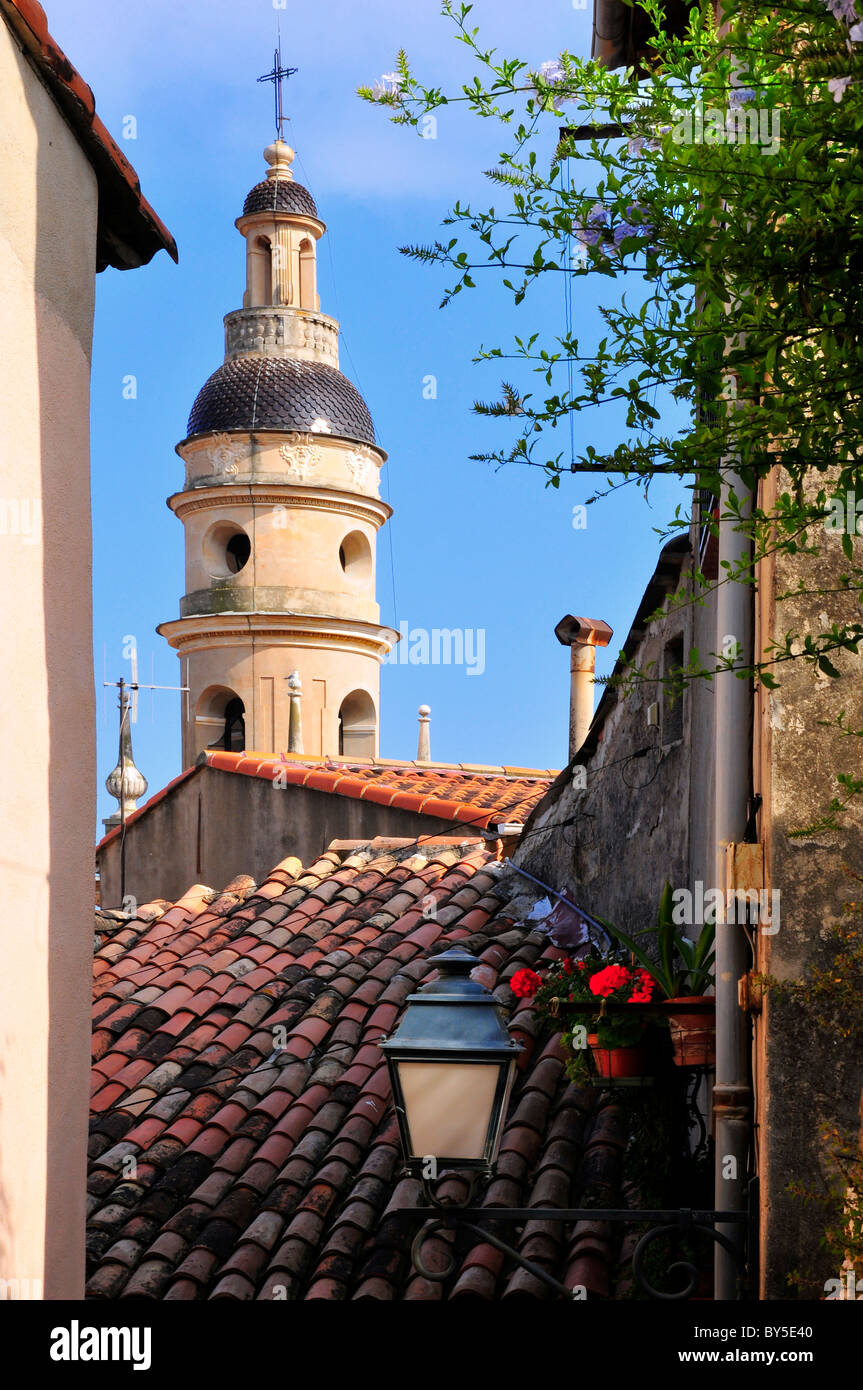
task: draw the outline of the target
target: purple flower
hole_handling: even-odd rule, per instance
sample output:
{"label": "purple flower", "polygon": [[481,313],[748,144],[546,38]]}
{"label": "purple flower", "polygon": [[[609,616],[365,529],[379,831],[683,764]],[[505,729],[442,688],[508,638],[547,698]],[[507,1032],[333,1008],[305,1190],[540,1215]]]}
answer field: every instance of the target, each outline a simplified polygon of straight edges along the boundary
{"label": "purple flower", "polygon": [[833,94],[834,102],[839,103],[843,99],[844,93],[851,81],[851,76],[844,76],[830,79],[827,84],[829,91]]}
{"label": "purple flower", "polygon": [[559,60],[544,61],[540,66],[538,70],[538,75],[542,77],[545,82],[550,85],[556,84],[564,80],[565,74],[563,66]]}
{"label": "purple flower", "polygon": [[594,246],[600,240],[603,230],[608,227],[609,215],[607,210],[602,204],[597,202],[588,212],[586,224],[581,228],[577,229],[575,234],[577,238],[583,245]]}
{"label": "purple flower", "polygon": [[824,0],[825,5],[838,21],[846,21],[849,25],[854,24],[858,21],[859,17],[856,11],[854,0]]}
{"label": "purple flower", "polygon": [[638,226],[625,222],[619,222],[614,230],[613,238],[615,245],[619,246],[625,238],[638,236],[642,234],[642,229]]}
{"label": "purple flower", "polygon": [[379,101],[382,96],[398,95],[405,79],[398,73],[386,73],[374,85],[372,89],[374,98]]}

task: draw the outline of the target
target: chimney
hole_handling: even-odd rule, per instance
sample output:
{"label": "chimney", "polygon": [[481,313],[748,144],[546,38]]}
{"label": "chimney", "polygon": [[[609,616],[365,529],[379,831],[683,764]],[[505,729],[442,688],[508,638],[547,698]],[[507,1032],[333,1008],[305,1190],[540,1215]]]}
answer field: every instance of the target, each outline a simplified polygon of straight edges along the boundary
{"label": "chimney", "polygon": [[419,727],[417,761],[422,762],[430,762],[430,730],[429,725],[430,707],[426,705],[421,705],[418,710],[419,720]]}
{"label": "chimney", "polygon": [[571,647],[571,676],[569,758],[573,758],[582,746],[593,718],[594,702],[595,648],[608,646],[614,632],[605,621],[567,615],[555,626],[555,634],[562,645]]}

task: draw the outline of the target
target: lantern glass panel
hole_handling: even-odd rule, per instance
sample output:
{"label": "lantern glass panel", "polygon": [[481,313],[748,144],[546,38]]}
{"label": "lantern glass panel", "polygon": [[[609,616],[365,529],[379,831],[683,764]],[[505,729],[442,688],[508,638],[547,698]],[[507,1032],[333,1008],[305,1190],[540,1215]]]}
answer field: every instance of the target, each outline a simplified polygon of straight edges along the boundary
{"label": "lantern glass panel", "polygon": [[485,1157],[488,1134],[501,1068],[497,1063],[461,1063],[448,1059],[425,1062],[403,1061],[399,1062],[399,1075],[410,1134],[412,1152],[416,1156],[435,1155],[450,1158],[481,1160]]}

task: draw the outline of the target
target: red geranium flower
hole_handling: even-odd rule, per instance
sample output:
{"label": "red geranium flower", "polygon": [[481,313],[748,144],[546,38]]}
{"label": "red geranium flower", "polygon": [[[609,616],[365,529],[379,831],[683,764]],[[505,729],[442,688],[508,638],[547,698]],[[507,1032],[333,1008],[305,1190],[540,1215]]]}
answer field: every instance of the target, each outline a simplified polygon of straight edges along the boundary
{"label": "red geranium flower", "polygon": [[630,1002],[639,1003],[645,1003],[650,1002],[655,986],[655,982],[646,969],[640,969],[637,973],[636,987],[631,996]]}
{"label": "red geranium flower", "polygon": [[510,980],[510,988],[517,997],[526,998],[532,998],[540,987],[542,982],[540,976],[531,969],[523,968],[516,972]]}
{"label": "red geranium flower", "polygon": [[599,996],[608,997],[616,990],[630,982],[630,972],[623,966],[616,964],[611,964],[593,976],[589,982],[589,987],[592,993]]}

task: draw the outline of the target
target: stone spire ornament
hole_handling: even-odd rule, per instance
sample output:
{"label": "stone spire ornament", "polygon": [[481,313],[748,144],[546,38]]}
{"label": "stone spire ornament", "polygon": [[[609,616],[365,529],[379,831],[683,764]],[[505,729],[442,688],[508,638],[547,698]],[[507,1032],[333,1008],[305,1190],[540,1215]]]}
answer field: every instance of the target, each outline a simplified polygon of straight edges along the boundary
{"label": "stone spire ornament", "polygon": [[298,671],[293,671],[288,678],[288,683],[290,694],[289,731],[288,752],[300,754],[304,753],[303,742],[301,706],[302,690],[301,678]]}
{"label": "stone spire ornament", "polygon": [[105,784],[107,792],[119,802],[118,810],[102,822],[107,832],[124,823],[137,808],[138,799],[144,796],[148,787],[147,780],[135,765],[132,748],[130,712],[131,701],[125,681],[121,680],[119,684],[120,731],[118,763],[107,778]]}
{"label": "stone spire ornament", "polygon": [[417,761],[430,761],[430,706],[422,705],[418,708],[419,722]]}
{"label": "stone spire ornament", "polygon": [[264,149],[264,158],[269,166],[265,178],[270,181],[283,180],[292,181],[294,176],[291,167],[295,157],[295,151],[285,142],[280,138]]}

